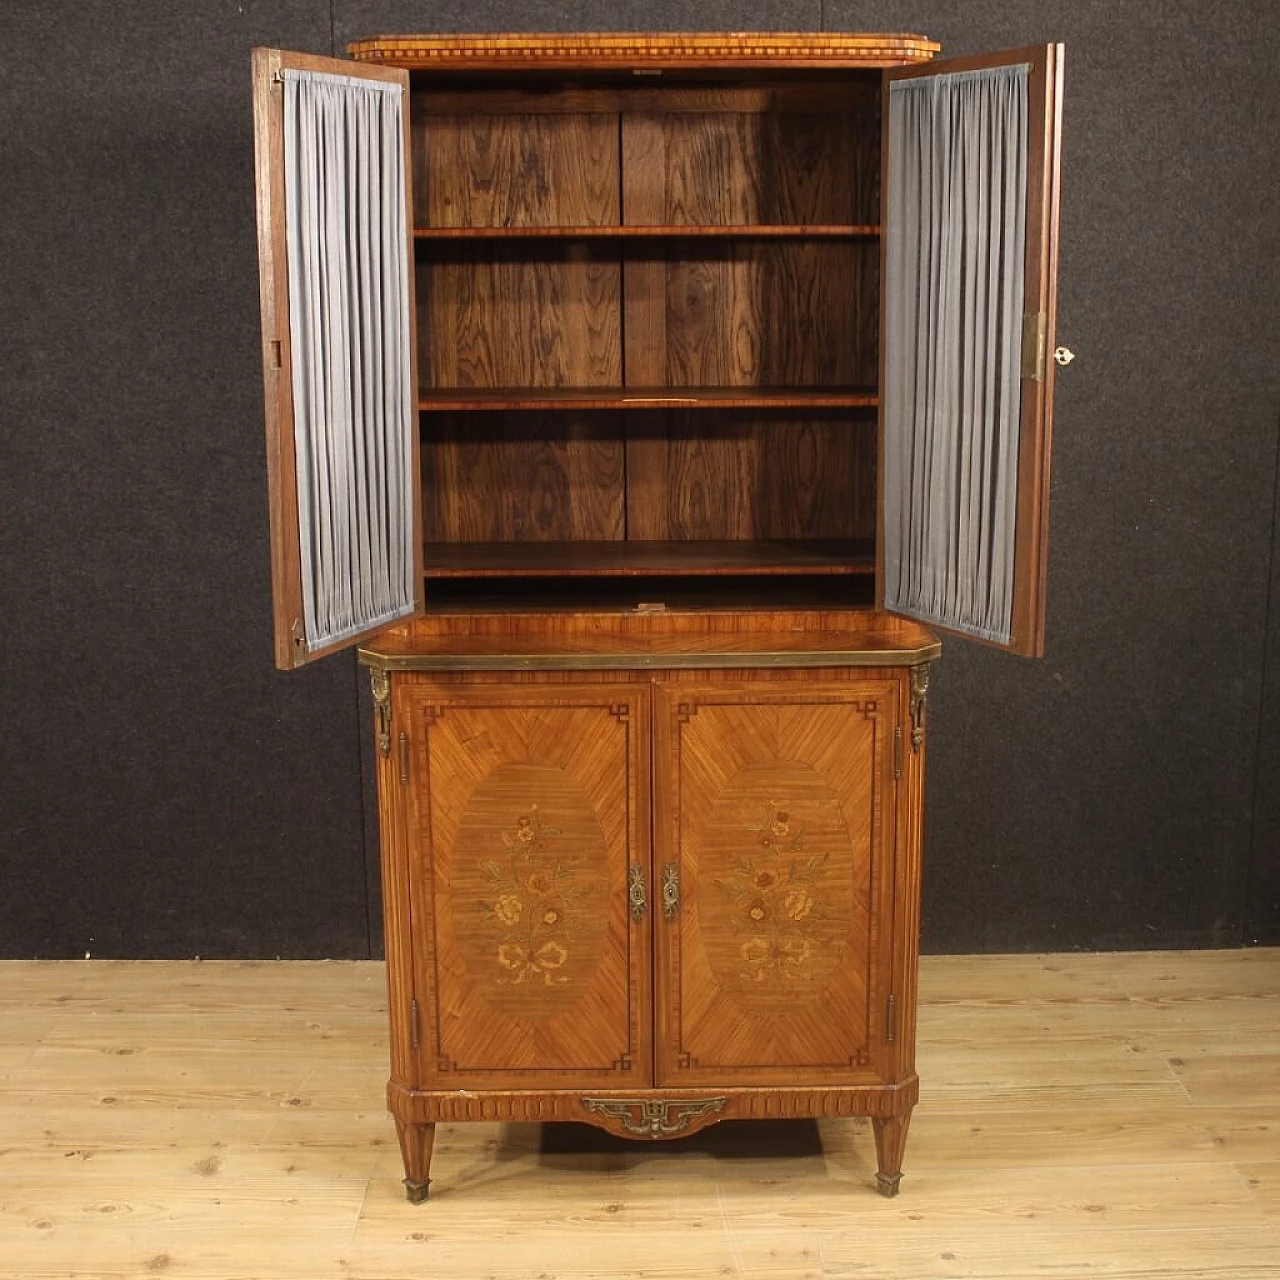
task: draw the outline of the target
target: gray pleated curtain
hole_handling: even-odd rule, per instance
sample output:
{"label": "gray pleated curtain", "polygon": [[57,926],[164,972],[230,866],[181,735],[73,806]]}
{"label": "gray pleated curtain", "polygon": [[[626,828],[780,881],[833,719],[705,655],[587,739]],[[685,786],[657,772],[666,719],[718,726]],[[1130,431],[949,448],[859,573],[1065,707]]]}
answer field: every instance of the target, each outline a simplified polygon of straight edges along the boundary
{"label": "gray pleated curtain", "polygon": [[889,96],[885,270],[884,489],[885,607],[984,639],[1006,642],[1011,638],[1024,270],[1028,67],[1018,65],[891,82]]}
{"label": "gray pleated curtain", "polygon": [[405,220],[402,91],[399,85],[336,75],[288,70],[283,72],[285,179],[290,333],[305,636],[308,650],[322,648],[412,612],[414,600],[412,433],[417,427],[411,378],[408,258]]}

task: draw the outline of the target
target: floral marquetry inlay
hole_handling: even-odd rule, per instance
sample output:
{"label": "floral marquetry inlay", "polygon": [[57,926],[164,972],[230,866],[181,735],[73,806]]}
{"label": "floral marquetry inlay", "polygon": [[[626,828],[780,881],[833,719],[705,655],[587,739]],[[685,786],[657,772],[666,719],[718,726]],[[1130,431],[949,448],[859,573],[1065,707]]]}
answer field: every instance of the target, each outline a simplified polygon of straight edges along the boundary
{"label": "floral marquetry inlay", "polygon": [[532,764],[502,765],[475,790],[460,823],[454,861],[454,922],[469,978],[493,1005],[524,1017],[553,1016],[575,1001],[594,974],[602,953],[607,885],[604,835],[588,800],[571,777],[560,769]]}
{"label": "floral marquetry inlay", "polygon": [[732,863],[729,876],[717,883],[741,915],[743,928],[751,934],[738,948],[744,965],[741,976],[757,984],[772,981],[788,982],[802,977],[813,955],[815,929],[826,915],[825,904],[814,896],[820,873],[830,854],[807,852],[803,828],[795,823],[789,810],[775,799],[761,806],[756,821],[744,822],[744,852]]}
{"label": "floral marquetry inlay", "polygon": [[567,984],[570,978],[558,972],[569,960],[569,952],[560,937],[567,932],[567,918],[577,891],[576,860],[558,861],[549,848],[561,831],[544,823],[534,803],[529,813],[518,816],[514,830],[501,832],[505,859],[486,862],[483,867],[495,888],[495,900],[481,904],[504,931],[504,939],[497,947],[497,962],[506,972],[498,981],[516,983],[541,981],[545,985]]}
{"label": "floral marquetry inlay", "polygon": [[710,812],[696,850],[702,887],[699,896],[700,930],[710,966],[722,988],[748,1009],[783,1008],[819,998],[839,969],[847,943],[850,914],[866,908],[854,902],[852,839],[840,804],[818,771],[796,763],[746,769],[728,782]]}

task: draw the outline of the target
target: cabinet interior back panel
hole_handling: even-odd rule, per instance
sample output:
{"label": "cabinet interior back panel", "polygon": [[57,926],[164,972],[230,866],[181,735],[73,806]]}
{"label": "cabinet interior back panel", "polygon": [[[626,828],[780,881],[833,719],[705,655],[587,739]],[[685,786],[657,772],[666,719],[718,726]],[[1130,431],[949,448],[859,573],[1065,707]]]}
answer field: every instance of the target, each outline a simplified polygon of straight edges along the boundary
{"label": "cabinet interior back panel", "polygon": [[534,246],[500,243],[437,244],[419,250],[416,280],[421,373],[424,388],[497,388],[617,386],[622,382],[621,300],[622,274],[616,248],[592,244],[540,243]]}
{"label": "cabinet interior back panel", "polygon": [[622,118],[625,222],[640,225],[861,224],[879,222],[879,145],[878,106],[870,101],[865,112],[743,112],[639,114]]}
{"label": "cabinet interior back panel", "polygon": [[422,227],[535,227],[616,225],[620,219],[618,116],[610,113],[540,114],[418,115],[414,123],[415,225]]}
{"label": "cabinet interior back panel", "polygon": [[674,412],[628,414],[627,459],[627,536],[637,539],[793,539],[872,538],[876,528],[875,415],[764,413],[727,419],[714,413]]}
{"label": "cabinet interior back panel", "polygon": [[878,330],[878,246],[874,241],[748,240],[682,240],[630,245],[626,266],[628,384],[638,386],[830,387],[875,385],[877,377],[876,337]]}
{"label": "cabinet interior back panel", "polygon": [[623,539],[625,460],[620,413],[486,413],[427,416],[421,444],[424,536],[427,542],[463,542],[610,540]]}

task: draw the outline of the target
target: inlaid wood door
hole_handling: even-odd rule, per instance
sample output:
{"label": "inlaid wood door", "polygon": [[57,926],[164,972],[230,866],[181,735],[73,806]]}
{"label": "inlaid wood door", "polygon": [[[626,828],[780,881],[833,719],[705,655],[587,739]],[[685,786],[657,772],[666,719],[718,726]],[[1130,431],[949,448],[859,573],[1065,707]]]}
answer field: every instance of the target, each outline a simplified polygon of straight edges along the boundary
{"label": "inlaid wood door", "polygon": [[658,687],[655,696],[655,874],[660,880],[663,911],[656,920],[657,1077],[659,1085],[810,1082],[849,1083],[886,1079],[892,904],[895,727],[899,701],[896,681],[871,678],[850,683],[790,682]]}
{"label": "inlaid wood door", "polygon": [[640,907],[647,883],[649,699],[637,686],[459,686],[407,680],[396,712],[410,739],[405,749],[415,974],[420,1012],[419,1077],[424,1087],[533,1088],[648,1084],[651,1080],[650,921]]}

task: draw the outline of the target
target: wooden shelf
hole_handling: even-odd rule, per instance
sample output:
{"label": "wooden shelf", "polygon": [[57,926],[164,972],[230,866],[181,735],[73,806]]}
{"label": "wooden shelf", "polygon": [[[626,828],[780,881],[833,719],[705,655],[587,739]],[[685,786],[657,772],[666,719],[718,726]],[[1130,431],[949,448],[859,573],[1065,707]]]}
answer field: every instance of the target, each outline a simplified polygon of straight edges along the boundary
{"label": "wooden shelf", "polygon": [[812,409],[874,407],[880,403],[877,391],[871,388],[844,387],[600,387],[480,388],[433,389],[419,396],[418,409],[425,412],[459,411],[604,409],[609,410],[783,408]]}
{"label": "wooden shelf", "polygon": [[874,573],[874,543],[868,539],[837,539],[829,540],[744,541],[616,541],[521,543],[428,543],[423,554],[427,579],[498,577],[540,578],[555,577],[681,577],[710,576],[864,575]]}
{"label": "wooden shelf", "polygon": [[715,576],[583,576],[554,578],[482,577],[430,578],[426,592],[425,613],[435,615],[510,615],[577,618],[586,613],[602,615],[688,612],[699,616],[730,611],[806,611],[873,607],[874,579],[871,574],[769,575]]}
{"label": "wooden shelf", "polygon": [[812,224],[688,225],[664,225],[512,226],[494,227],[416,227],[412,234],[417,241],[444,240],[565,239],[700,238],[719,239],[728,238],[757,239],[764,238],[841,239],[864,239],[880,237],[880,224]]}

